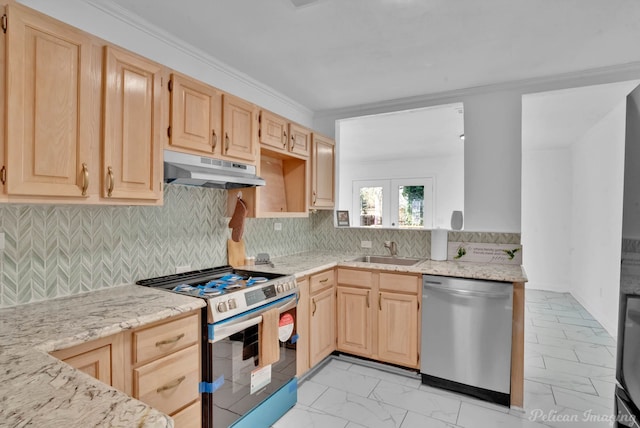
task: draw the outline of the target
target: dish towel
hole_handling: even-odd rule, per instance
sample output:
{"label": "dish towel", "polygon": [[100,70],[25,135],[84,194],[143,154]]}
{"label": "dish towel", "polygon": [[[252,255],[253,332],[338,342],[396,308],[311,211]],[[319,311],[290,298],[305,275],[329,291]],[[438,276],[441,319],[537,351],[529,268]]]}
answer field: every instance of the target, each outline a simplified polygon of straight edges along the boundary
{"label": "dish towel", "polygon": [[238,196],[237,200],[233,215],[232,216],[228,225],[229,228],[232,228],[232,232],[231,236],[232,240],[239,243],[243,235],[244,227],[244,221],[247,214],[247,209],[246,205],[242,199]]}
{"label": "dish towel", "polygon": [[259,331],[260,343],[260,353],[259,357],[260,367],[264,367],[279,361],[280,357],[279,337],[278,337],[280,313],[278,308],[274,308],[262,314],[262,320]]}

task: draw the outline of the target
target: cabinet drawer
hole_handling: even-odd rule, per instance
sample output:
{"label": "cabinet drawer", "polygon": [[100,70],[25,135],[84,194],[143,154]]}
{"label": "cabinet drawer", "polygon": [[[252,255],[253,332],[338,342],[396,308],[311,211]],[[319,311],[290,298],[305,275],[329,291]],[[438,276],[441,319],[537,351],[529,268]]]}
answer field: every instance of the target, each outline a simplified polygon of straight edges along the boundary
{"label": "cabinet drawer", "polygon": [[195,343],[199,340],[199,327],[198,315],[196,314],[190,316],[165,323],[149,328],[133,332],[133,363],[136,364],[151,360],[171,353]]}
{"label": "cabinet drawer", "polygon": [[368,271],[355,270],[349,269],[344,269],[340,268],[338,271],[338,283],[343,285],[347,285],[370,288],[372,285],[372,273]]}
{"label": "cabinet drawer", "polygon": [[317,292],[333,286],[335,281],[334,278],[334,269],[326,271],[310,276],[310,293],[313,294]]}
{"label": "cabinet drawer", "polygon": [[164,358],[157,360],[133,370],[134,392],[134,397],[167,414],[171,414],[198,399],[199,395],[198,387],[200,376],[200,355],[198,345],[194,345]]}
{"label": "cabinet drawer", "polygon": [[176,413],[170,416],[173,418],[175,428],[201,428],[201,401],[199,400]]}
{"label": "cabinet drawer", "polygon": [[380,290],[400,292],[407,293],[418,294],[420,286],[420,276],[407,275],[395,274],[380,272],[379,277],[379,286]]}

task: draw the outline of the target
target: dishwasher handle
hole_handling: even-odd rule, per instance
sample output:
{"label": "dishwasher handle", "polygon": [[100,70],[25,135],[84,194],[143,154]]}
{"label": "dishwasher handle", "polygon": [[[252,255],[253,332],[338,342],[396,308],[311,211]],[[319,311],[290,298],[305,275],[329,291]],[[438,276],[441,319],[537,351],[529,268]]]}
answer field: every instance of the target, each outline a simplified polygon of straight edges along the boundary
{"label": "dishwasher handle", "polygon": [[483,291],[462,289],[449,286],[437,281],[425,280],[423,285],[424,289],[429,289],[438,291],[450,294],[462,296],[476,297],[491,298],[503,298],[511,296],[511,291],[509,288],[507,291],[497,292],[489,292]]}

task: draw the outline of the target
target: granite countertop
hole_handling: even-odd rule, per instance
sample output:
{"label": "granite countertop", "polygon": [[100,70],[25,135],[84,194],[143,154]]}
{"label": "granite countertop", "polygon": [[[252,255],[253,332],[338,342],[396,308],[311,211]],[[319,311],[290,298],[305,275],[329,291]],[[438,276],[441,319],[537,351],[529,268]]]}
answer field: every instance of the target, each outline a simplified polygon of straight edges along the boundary
{"label": "granite countertop", "polygon": [[426,259],[412,266],[358,262],[351,260],[363,254],[334,253],[322,251],[312,251],[272,259],[273,267],[266,265],[245,266],[244,268],[259,271],[295,274],[298,278],[338,266],[384,270],[398,272],[415,273],[488,280],[510,282],[528,282],[524,268],[519,265],[496,264],[452,261],[434,261]]}
{"label": "granite countertop", "polygon": [[140,427],[173,427],[171,418],[147,405],[73,368],[48,354],[52,351],[63,349],[203,307],[203,300],[132,285],[126,285],[93,292],[14,307],[0,309],[0,426],[75,427],[101,426]]}
{"label": "granite countertop", "polygon": [[[171,418],[147,405],[77,370],[49,355],[49,352],[67,348],[200,308],[206,304],[203,300],[139,286],[126,285],[78,295],[8,308],[0,309],[0,404],[0,426],[64,426],[71,427],[102,426],[173,427]],[[273,259],[273,267],[266,265],[245,266],[250,270],[291,274],[301,277],[339,266],[512,282],[527,282],[527,277],[522,266],[463,262],[424,260],[412,266],[406,266],[357,262],[351,261],[362,254],[339,254],[331,252],[313,251]]]}

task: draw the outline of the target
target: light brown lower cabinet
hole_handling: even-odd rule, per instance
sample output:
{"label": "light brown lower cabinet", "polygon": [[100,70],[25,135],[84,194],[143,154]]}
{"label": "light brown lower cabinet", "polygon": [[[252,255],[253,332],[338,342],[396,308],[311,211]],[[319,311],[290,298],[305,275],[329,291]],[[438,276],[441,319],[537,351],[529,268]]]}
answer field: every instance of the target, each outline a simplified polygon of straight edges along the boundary
{"label": "light brown lower cabinet", "polygon": [[[335,269],[330,269],[312,275],[307,279],[299,282],[302,286],[299,305],[298,310],[298,317],[303,323],[308,319],[308,342],[303,344],[302,353],[298,353],[297,358],[308,358],[298,364],[298,377],[302,374],[319,363],[336,349],[336,318]],[[309,314],[304,318],[302,317],[305,313]],[[305,345],[309,350],[304,349]]]}
{"label": "light brown lower cabinet", "polygon": [[176,428],[201,427],[201,404],[198,386],[201,377],[200,314],[199,310],[153,323],[130,331],[99,339],[73,347],[53,352],[51,355],[111,386],[122,391],[172,417]]}
{"label": "light brown lower cabinet", "polygon": [[411,368],[419,368],[419,338],[418,327],[420,320],[420,275],[391,273],[387,272],[339,268],[337,275],[337,349],[343,352]]}

